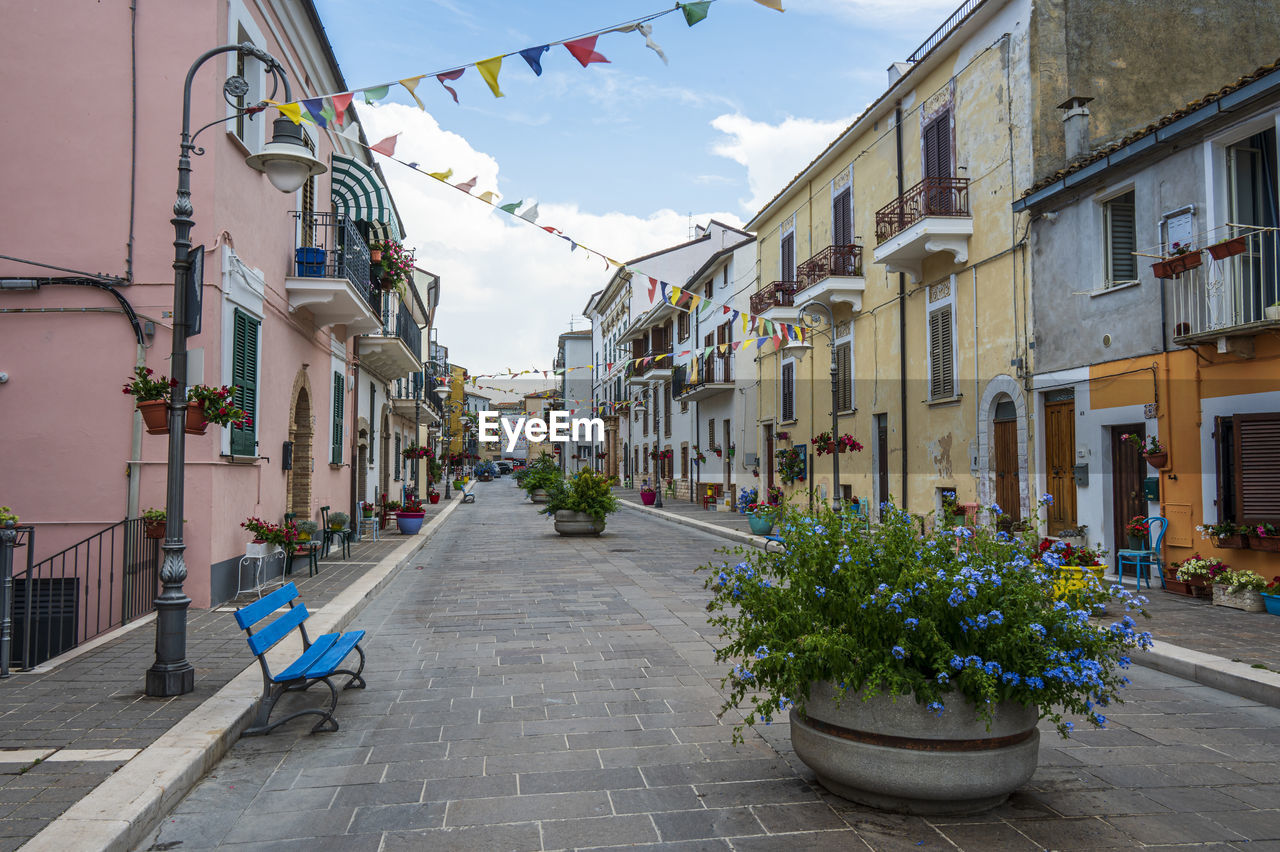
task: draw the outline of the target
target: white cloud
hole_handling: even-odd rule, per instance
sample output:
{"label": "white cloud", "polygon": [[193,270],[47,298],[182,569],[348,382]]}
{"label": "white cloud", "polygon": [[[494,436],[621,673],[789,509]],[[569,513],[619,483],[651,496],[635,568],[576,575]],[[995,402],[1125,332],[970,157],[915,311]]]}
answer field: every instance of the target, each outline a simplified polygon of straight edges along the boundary
{"label": "white cloud", "polygon": [[825,122],[802,118],[788,117],[778,125],[755,121],[739,113],[720,115],[710,123],[731,139],[713,145],[712,152],[746,166],[751,198],[742,200],[744,210],[753,215],[824,149],[852,122],[852,117]]}
{"label": "white cloud", "polygon": [[942,22],[962,4],[957,0],[789,0],[784,5],[791,12],[825,15],[833,15],[879,29],[900,31],[925,29],[925,36]]}
{"label": "white cloud", "polygon": [[[397,163],[379,157],[419,266],[441,276],[441,302],[436,316],[440,342],[450,348],[450,359],[479,374],[508,369],[550,368],[559,334],[569,328],[570,317],[580,316],[591,293],[605,286],[613,271],[600,257],[581,250],[571,252],[569,243]],[[541,186],[508,187],[503,185],[497,161],[454,133],[442,129],[430,114],[401,104],[359,107],[367,135],[374,140],[400,131],[396,159],[418,163],[426,172],[453,168],[452,184],[478,176],[475,196],[486,190],[503,191],[502,203],[539,201],[538,226],[550,226],[619,261],[687,240],[689,216],[665,208],[641,217],[621,212],[593,213],[570,201],[536,193],[554,189],[556,175],[545,175]],[[733,213],[696,213],[693,221],[705,223],[712,216],[731,225],[741,222]]]}

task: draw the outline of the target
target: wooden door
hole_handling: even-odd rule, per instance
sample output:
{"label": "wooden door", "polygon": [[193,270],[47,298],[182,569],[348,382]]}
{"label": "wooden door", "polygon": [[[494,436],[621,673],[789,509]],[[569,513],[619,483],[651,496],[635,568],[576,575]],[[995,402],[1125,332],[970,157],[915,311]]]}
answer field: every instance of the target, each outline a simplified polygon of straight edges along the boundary
{"label": "wooden door", "polygon": [[761,462],[766,471],[766,501],[768,492],[775,486],[774,469],[774,438],[772,425],[764,425],[764,439],[763,443],[764,451],[764,457]]}
{"label": "wooden door", "polygon": [[1048,534],[1057,535],[1061,530],[1076,527],[1076,488],[1074,476],[1074,421],[1075,415],[1073,399],[1045,404],[1045,434],[1046,464],[1048,477],[1047,492],[1054,501],[1048,508]]}
{"label": "wooden door", "polygon": [[1147,468],[1145,460],[1138,448],[1120,439],[1122,434],[1135,434],[1145,441],[1145,426],[1140,424],[1111,427],[1111,451],[1113,515],[1112,543],[1115,551],[1127,547],[1125,525],[1136,516],[1147,516],[1147,506],[1143,491],[1143,483]]}
{"label": "wooden door", "polygon": [[1018,462],[1017,427],[1016,419],[994,421],[993,426],[993,455],[995,463],[996,490],[996,501],[1009,521],[1014,522],[1021,520],[1020,509],[1020,490]]}
{"label": "wooden door", "polygon": [[724,457],[724,486],[727,492],[731,491],[732,485],[731,477],[734,457],[729,455],[729,449],[731,445],[731,420],[727,418],[723,420],[724,449],[723,453]]}
{"label": "wooden door", "polygon": [[882,503],[890,500],[889,481],[887,424],[887,414],[876,415],[877,453],[878,501]]}

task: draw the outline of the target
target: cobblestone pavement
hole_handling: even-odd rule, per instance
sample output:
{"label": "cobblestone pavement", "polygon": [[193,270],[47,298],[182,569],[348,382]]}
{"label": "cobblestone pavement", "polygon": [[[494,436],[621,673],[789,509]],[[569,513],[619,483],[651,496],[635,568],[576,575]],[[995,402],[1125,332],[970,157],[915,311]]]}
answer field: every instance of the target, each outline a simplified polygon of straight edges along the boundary
{"label": "cobblestone pavement", "polygon": [[1280,849],[1280,711],[1150,670],[1135,669],[1127,704],[1117,708],[1108,731],[1080,731],[1068,742],[1047,733],[1036,777],[1007,804],[985,816],[933,820],[885,814],[847,803],[824,792],[791,753],[786,725],[767,726],[736,748],[715,715],[721,700],[701,579],[691,567],[714,558],[722,540],[633,512],[615,514],[601,539],[561,539],[519,492],[502,480],[477,487],[478,502],[459,509],[411,565],[400,571],[357,620],[368,631],[368,690],[344,693],[337,734],[308,735],[302,722],[238,743],[139,849],[546,850],[577,848],[693,850],[1008,849],[1166,848],[1181,843],[1208,849]]}
{"label": "cobblestone pavement", "polygon": [[[229,611],[189,609],[187,656],[195,668],[196,680],[194,692],[167,700],[144,696],[145,673],[155,660],[155,625],[147,623],[45,673],[17,673],[0,684],[0,852],[15,849],[97,786],[140,749],[144,749],[254,661]],[[319,575],[308,578],[305,559],[297,559],[292,577],[313,609],[320,607],[405,540],[393,531],[379,540],[353,543],[349,560],[343,560],[339,549],[321,561]],[[15,749],[53,752],[37,762],[30,758],[15,760],[4,752]],[[104,750],[124,750],[108,755]],[[444,506],[432,507],[434,515]]]}

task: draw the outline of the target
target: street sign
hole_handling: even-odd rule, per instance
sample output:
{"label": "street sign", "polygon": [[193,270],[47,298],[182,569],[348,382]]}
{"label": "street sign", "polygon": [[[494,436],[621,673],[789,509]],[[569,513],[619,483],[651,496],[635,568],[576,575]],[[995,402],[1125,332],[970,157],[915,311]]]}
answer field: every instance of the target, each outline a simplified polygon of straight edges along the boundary
{"label": "street sign", "polygon": [[198,335],[201,330],[202,304],[203,259],[205,252],[205,246],[201,245],[188,250],[188,273],[186,285],[185,323],[187,327],[187,337]]}

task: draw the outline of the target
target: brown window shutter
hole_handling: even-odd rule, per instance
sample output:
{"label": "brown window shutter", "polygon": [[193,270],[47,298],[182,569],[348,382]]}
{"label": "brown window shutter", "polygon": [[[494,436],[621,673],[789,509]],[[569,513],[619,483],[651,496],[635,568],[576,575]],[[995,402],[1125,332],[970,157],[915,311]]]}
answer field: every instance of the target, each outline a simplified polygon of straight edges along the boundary
{"label": "brown window shutter", "polygon": [[1234,415],[1234,449],[1237,521],[1242,524],[1275,523],[1280,522],[1280,412]]}
{"label": "brown window shutter", "polygon": [[846,188],[837,194],[833,202],[833,222],[832,235],[833,245],[843,246],[852,244],[851,215],[851,202],[850,189]]}
{"label": "brown window shutter", "polygon": [[940,345],[942,369],[942,397],[948,397],[954,396],[954,366],[953,361],[954,351],[952,335],[952,315],[951,306],[939,310],[941,331],[940,336]]}
{"label": "brown window shutter", "polygon": [[781,241],[781,281],[796,281],[795,244],[794,232],[787,234]]}
{"label": "brown window shutter", "polygon": [[942,396],[941,390],[942,386],[941,376],[940,311],[934,311],[929,314],[929,330],[930,384],[930,398],[934,399]]}
{"label": "brown window shutter", "polygon": [[791,421],[795,419],[794,408],[794,363],[782,364],[782,421]]}
{"label": "brown window shutter", "polygon": [[1215,427],[1213,435],[1215,443],[1217,515],[1218,522],[1236,522],[1235,499],[1235,449],[1233,419],[1230,415],[1215,417]]}
{"label": "brown window shutter", "polygon": [[838,387],[837,400],[838,410],[847,411],[853,408],[851,391],[850,372],[851,343],[847,342],[838,345],[836,354],[837,370],[837,381]]}

